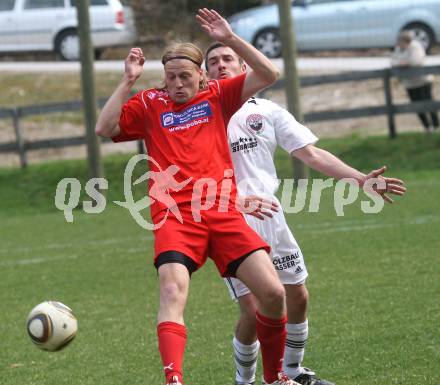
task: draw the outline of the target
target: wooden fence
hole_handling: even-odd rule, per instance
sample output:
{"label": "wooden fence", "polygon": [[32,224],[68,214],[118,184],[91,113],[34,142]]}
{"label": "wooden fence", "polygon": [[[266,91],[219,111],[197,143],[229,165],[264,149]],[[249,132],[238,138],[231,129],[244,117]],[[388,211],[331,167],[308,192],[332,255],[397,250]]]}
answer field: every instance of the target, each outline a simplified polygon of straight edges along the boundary
{"label": "wooden fence", "polygon": [[[440,109],[440,101],[420,102],[415,102],[397,105],[393,103],[391,81],[392,77],[404,78],[410,78],[416,76],[431,74],[440,74],[440,66],[425,66],[427,67],[409,68],[390,68],[368,71],[357,71],[326,75],[301,77],[301,87],[308,87],[326,84],[356,81],[354,82],[376,79],[382,79],[385,99],[385,104],[380,106],[369,106],[357,108],[340,110],[330,110],[318,111],[304,114],[304,121],[307,123],[313,122],[346,119],[383,115],[387,115],[389,135],[392,138],[396,137],[395,114],[402,114],[435,111]],[[285,87],[284,81],[280,80],[270,88],[259,94],[262,98],[268,91],[280,89]]]}
{"label": "wooden fence", "polygon": [[[429,74],[440,74],[440,66],[428,66],[418,68],[404,69],[390,68],[368,71],[359,71],[317,76],[307,76],[301,78],[301,87],[308,87],[326,84],[356,81],[364,81],[374,79],[382,79],[385,98],[385,104],[380,106],[369,106],[351,109],[318,111],[304,114],[305,123],[345,119],[349,119],[373,116],[387,115],[389,135],[392,139],[396,136],[395,115],[440,110],[440,101],[435,101],[401,104],[397,105],[393,103],[391,81],[391,77],[410,77]],[[0,153],[6,153],[15,152],[19,155],[21,167],[27,167],[26,152],[39,149],[58,148],[81,145],[85,144],[85,136],[81,136],[33,141],[27,141],[23,136],[21,128],[20,119],[27,116],[33,116],[61,112],[81,111],[82,107],[82,101],[70,101],[68,102],[0,109],[0,119],[11,119],[15,134],[15,142],[0,143]],[[261,98],[269,91],[281,89],[285,87],[284,81],[280,80],[270,88],[260,93]],[[105,103],[106,99],[100,99],[97,105],[101,106]],[[139,151],[143,150],[142,143],[139,143]]]}

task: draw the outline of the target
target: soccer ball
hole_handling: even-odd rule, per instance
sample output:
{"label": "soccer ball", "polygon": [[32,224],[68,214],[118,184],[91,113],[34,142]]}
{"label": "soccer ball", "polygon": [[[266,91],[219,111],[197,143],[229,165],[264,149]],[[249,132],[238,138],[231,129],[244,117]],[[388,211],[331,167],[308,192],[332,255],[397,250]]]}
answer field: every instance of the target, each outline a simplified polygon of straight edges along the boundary
{"label": "soccer ball", "polygon": [[77,332],[77,319],[73,314],[71,309],[62,303],[54,301],[47,301],[40,304],[33,308],[29,314],[27,320],[27,331],[33,343],[41,349],[49,351],[57,351],[62,349],[68,345],[74,338]]}

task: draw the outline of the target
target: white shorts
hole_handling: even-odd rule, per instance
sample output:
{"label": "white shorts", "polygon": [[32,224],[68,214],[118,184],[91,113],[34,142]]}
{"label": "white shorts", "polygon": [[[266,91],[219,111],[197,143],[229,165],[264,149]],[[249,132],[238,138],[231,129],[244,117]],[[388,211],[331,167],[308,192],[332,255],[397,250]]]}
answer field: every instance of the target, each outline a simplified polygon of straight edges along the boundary
{"label": "white shorts", "polygon": [[[304,260],[303,255],[296,241],[285,220],[284,214],[281,209],[278,213],[273,212],[273,217],[262,220],[249,215],[245,215],[246,221],[261,237],[271,248],[271,257],[274,266],[282,283],[298,285],[304,283],[308,275]],[[236,278],[224,278],[232,299],[236,300],[240,297],[251,292],[245,284]]]}

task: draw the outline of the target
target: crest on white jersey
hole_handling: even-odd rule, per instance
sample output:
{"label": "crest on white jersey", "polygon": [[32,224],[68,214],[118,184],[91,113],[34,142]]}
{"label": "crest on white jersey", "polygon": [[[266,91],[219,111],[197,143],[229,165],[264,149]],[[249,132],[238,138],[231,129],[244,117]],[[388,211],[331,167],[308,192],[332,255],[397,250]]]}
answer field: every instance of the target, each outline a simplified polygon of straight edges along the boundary
{"label": "crest on white jersey", "polygon": [[246,119],[246,126],[248,130],[254,133],[258,134],[262,132],[264,128],[264,123],[263,116],[259,114],[250,114]]}

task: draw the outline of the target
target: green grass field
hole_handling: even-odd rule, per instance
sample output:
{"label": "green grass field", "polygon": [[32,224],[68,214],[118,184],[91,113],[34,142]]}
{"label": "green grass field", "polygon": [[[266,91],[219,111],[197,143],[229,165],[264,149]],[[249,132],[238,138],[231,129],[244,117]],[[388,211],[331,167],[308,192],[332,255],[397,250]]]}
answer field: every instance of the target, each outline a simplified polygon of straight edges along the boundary
{"label": "green grass field", "polygon": [[[9,385],[158,385],[163,383],[161,366],[156,346],[155,321],[158,298],[156,273],[151,261],[153,253],[153,235],[140,228],[126,210],[113,204],[112,200],[121,199],[122,173],[127,156],[116,156],[105,159],[110,188],[105,213],[93,215],[75,209],[73,223],[68,224],[53,204],[56,184],[61,178],[75,176],[84,181],[87,174],[84,161],[64,161],[31,166],[28,170],[0,169],[0,338],[0,384]],[[362,213],[359,201],[349,207],[344,217],[335,216],[331,190],[324,192],[319,213],[304,212],[286,217],[304,252],[309,271],[310,311],[310,336],[304,364],[314,369],[323,377],[342,385],[438,385],[440,381],[440,269],[438,261],[440,246],[440,136],[403,135],[391,143],[385,138],[326,140],[321,144],[363,170],[382,165],[382,158],[390,167],[390,173],[406,180],[408,189],[406,196],[376,215]],[[193,276],[186,316],[189,337],[185,364],[187,385],[233,384],[232,351],[230,345],[237,311],[211,261],[205,267]],[[28,312],[38,303],[50,299],[58,300],[71,306],[79,319],[79,333],[71,346],[58,353],[46,353],[34,347],[26,333],[25,322]],[[280,155],[278,162],[282,179],[290,174],[289,161]]]}

